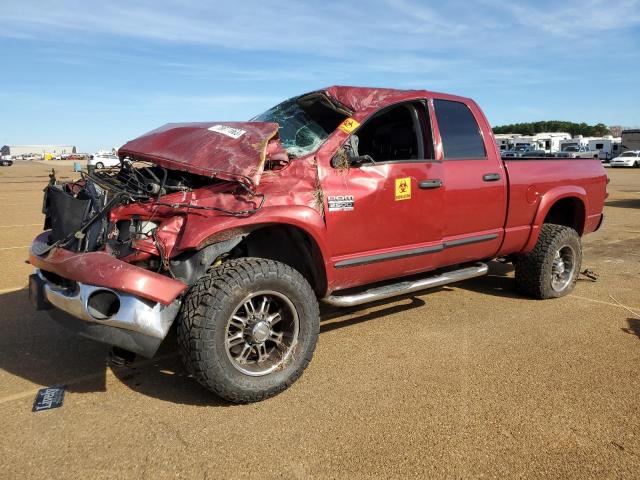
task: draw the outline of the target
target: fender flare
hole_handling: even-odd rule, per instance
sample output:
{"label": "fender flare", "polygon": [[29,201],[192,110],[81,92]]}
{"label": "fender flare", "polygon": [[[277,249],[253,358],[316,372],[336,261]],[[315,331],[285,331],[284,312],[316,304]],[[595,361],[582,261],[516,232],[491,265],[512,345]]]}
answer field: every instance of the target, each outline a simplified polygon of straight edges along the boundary
{"label": "fender flare", "polygon": [[585,221],[588,210],[588,197],[586,192],[582,187],[571,185],[566,186],[561,186],[553,188],[543,194],[540,199],[538,207],[532,223],[529,238],[523,249],[523,254],[533,250],[537,242],[541,228],[547,215],[553,206],[557,201],[567,198],[576,198],[582,202],[585,214]]}
{"label": "fender flare", "polygon": [[210,244],[228,240],[241,235],[245,235],[260,228],[275,225],[284,225],[296,227],[306,234],[317,246],[320,254],[323,271],[328,284],[332,283],[332,270],[328,261],[330,257],[330,251],[326,241],[326,226],[323,217],[319,211],[311,207],[298,205],[267,206],[249,217],[215,217],[208,220],[207,224],[197,229],[197,233],[181,239],[179,246],[181,250],[192,249],[200,250]]}

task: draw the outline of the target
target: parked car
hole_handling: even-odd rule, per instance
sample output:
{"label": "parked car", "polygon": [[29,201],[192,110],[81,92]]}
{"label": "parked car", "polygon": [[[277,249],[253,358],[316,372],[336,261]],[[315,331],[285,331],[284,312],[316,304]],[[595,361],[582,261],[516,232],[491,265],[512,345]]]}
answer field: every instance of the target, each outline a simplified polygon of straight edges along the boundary
{"label": "parked car", "polygon": [[116,154],[100,152],[93,155],[88,161],[88,166],[93,166],[97,169],[119,167],[120,165],[120,159]]}
{"label": "parked car", "polygon": [[506,151],[502,150],[501,156],[505,158],[517,158],[521,157],[526,154],[533,152],[539,152],[534,146],[530,145],[517,145],[512,148]]}
{"label": "parked car", "polygon": [[599,159],[599,150],[591,150],[588,146],[584,145],[572,145],[565,147],[555,155],[558,157],[561,158],[590,158]]}
{"label": "parked car", "polygon": [[528,150],[520,155],[521,158],[529,158],[544,157],[553,156],[550,154],[546,154],[548,153],[544,150]]}
{"label": "parked car", "polygon": [[610,163],[611,167],[640,167],[640,150],[635,151],[626,151],[616,158],[612,159]]}
{"label": "parked car", "polygon": [[[46,230],[31,243],[30,262],[37,270],[30,278],[30,296],[36,308],[89,337],[144,356],[153,356],[174,322],[181,355],[189,371],[205,387],[232,402],[254,402],[275,395],[295,382],[312,358],[319,332],[319,302],[339,307],[351,307],[487,274],[487,260],[500,257],[515,264],[515,284],[522,293],[538,299],[560,298],[573,290],[580,270],[582,255],[580,237],[597,230],[602,222],[607,179],[602,163],[593,159],[522,158],[501,159],[487,119],[473,99],[425,91],[332,87],[284,101],[248,122],[206,122],[165,125],[125,144],[117,153],[132,160],[118,169],[88,171],[83,180],[67,183],[52,179],[45,191]],[[406,342],[416,341],[407,330]]]}
{"label": "parked car", "polygon": [[9,166],[13,165],[13,161],[10,156],[2,156],[0,159],[0,166]]}

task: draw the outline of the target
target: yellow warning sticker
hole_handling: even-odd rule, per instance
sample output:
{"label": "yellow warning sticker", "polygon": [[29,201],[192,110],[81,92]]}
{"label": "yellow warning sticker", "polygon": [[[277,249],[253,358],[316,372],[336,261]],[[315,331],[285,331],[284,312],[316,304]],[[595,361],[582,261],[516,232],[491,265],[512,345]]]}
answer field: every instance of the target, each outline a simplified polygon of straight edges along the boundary
{"label": "yellow warning sticker", "polygon": [[346,133],[350,133],[361,125],[360,124],[359,122],[352,118],[347,118],[340,124],[339,129]]}
{"label": "yellow warning sticker", "polygon": [[395,201],[411,199],[411,180],[410,176],[405,178],[399,178],[395,179]]}

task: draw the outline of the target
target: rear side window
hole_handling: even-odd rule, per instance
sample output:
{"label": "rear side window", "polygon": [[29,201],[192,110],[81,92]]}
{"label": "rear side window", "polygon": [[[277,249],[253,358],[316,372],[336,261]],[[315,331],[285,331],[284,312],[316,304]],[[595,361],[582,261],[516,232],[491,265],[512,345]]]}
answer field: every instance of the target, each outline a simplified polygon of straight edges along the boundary
{"label": "rear side window", "polygon": [[486,154],[482,137],[478,126],[472,113],[466,105],[459,102],[443,100],[434,100],[435,113],[443,145],[444,155],[445,159],[465,159],[486,158]]}

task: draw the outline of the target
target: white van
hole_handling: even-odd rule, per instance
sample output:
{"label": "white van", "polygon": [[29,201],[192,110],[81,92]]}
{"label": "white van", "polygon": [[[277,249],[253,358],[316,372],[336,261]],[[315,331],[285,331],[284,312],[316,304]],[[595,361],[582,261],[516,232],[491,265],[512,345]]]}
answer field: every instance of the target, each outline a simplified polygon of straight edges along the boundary
{"label": "white van", "polygon": [[120,161],[118,156],[112,153],[108,152],[99,152],[95,154],[88,161],[88,165],[96,168],[97,169],[119,167],[120,165]]}

